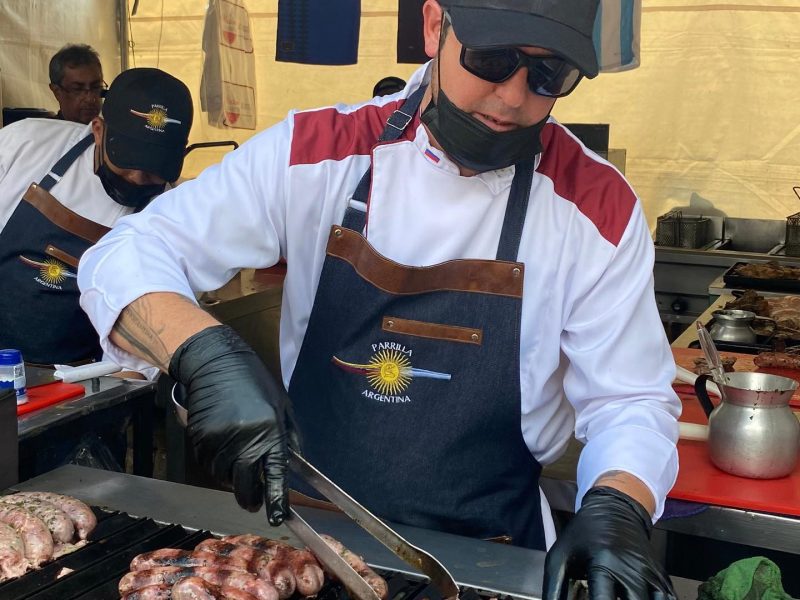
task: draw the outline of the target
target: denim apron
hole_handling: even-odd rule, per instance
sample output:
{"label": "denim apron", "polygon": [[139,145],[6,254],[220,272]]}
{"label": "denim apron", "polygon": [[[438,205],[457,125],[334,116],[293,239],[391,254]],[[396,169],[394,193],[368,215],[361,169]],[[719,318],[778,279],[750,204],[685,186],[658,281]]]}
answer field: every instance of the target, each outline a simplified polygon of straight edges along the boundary
{"label": "denim apron", "polygon": [[5,292],[0,295],[0,347],[19,348],[27,362],[46,364],[80,362],[98,358],[102,355],[97,334],[88,318],[79,306],[79,293],[76,277],[78,262],[83,253],[110,229],[79,215],[62,205],[49,191],[83,152],[94,142],[90,133],[63,155],[38,184],[31,184],[0,234],[0,276]]}
{"label": "denim apron", "polygon": [[[519,349],[524,265],[516,261],[533,175],[533,162],[516,165],[496,260],[454,260],[428,267],[406,267],[382,256],[362,237],[366,214],[348,206],[342,226],[332,226],[318,289],[289,389],[304,453],[308,459],[371,511],[392,521],[477,538],[502,538],[516,545],[545,550],[538,481],[541,468],[528,449],[521,433],[521,415]],[[419,89],[390,117],[379,142],[397,139],[416,113],[424,90]],[[367,170],[353,195],[355,203],[367,203],[372,169]]]}

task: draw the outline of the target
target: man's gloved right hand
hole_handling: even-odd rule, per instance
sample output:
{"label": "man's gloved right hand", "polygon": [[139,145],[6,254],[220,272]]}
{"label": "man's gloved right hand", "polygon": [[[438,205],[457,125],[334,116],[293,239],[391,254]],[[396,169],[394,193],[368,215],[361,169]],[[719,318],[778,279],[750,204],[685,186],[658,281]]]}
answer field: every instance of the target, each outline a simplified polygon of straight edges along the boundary
{"label": "man's gloved right hand", "polygon": [[286,472],[288,460],[288,436],[291,426],[289,416],[289,399],[282,385],[275,380],[255,353],[231,327],[220,325],[206,328],[188,339],[175,352],[168,367],[171,377],[185,386],[186,392],[185,406],[188,412],[188,434],[198,460],[220,484],[233,488],[238,504],[253,513],[265,502],[269,523],[279,525],[288,514],[288,494],[286,484]]}

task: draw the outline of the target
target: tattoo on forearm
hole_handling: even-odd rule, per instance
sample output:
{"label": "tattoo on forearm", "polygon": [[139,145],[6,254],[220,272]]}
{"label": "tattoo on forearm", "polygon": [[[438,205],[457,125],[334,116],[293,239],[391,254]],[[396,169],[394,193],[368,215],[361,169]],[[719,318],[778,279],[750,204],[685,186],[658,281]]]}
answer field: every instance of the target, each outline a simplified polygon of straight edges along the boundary
{"label": "tattoo on forearm", "polygon": [[594,486],[608,485],[614,483],[623,484],[629,481],[630,476],[627,472],[619,470],[612,471],[609,471],[600,476]]}
{"label": "tattoo on forearm", "polygon": [[170,355],[160,336],[164,330],[164,326],[156,328],[150,321],[151,313],[149,303],[145,301],[139,301],[124,309],[114,327],[114,331],[130,344],[142,358],[165,371],[169,367]]}

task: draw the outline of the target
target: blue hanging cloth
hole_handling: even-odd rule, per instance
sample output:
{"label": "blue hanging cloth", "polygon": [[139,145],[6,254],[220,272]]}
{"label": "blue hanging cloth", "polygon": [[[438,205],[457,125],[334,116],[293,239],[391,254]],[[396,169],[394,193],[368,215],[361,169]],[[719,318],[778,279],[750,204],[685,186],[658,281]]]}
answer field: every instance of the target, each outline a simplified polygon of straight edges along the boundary
{"label": "blue hanging cloth", "polygon": [[323,65],[341,65],[356,64],[358,57],[358,51],[361,5],[359,0],[279,0],[276,52],[276,61]]}

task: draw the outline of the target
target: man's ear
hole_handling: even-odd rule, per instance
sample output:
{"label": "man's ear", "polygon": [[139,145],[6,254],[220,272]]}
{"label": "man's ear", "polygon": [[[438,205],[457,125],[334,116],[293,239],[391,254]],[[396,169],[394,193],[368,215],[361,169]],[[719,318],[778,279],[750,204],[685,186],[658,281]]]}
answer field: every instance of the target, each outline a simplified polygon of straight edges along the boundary
{"label": "man's ear", "polygon": [[59,98],[60,91],[60,89],[56,84],[50,83],[49,88],[52,92],[58,101]]}
{"label": "man's ear", "polygon": [[103,119],[98,116],[92,119],[91,123],[91,127],[94,138],[95,145],[99,148],[101,145],[103,137],[105,127]]}
{"label": "man's ear", "polygon": [[425,53],[431,58],[435,57],[439,49],[440,37],[440,31],[443,19],[443,10],[437,0],[427,0],[422,8],[423,14],[423,30]]}

